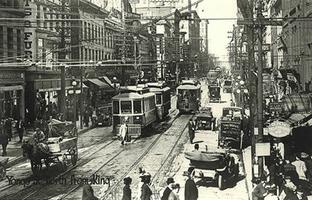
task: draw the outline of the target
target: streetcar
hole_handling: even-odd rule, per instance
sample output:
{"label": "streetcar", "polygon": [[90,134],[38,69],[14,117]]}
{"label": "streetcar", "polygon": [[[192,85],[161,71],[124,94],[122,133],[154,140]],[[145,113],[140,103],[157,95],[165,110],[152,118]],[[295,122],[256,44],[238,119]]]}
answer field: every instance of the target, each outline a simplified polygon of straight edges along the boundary
{"label": "streetcar", "polygon": [[183,80],[181,85],[177,87],[178,98],[177,99],[177,108],[179,109],[180,113],[193,112],[195,112],[199,110],[201,97],[201,85],[197,82],[193,80]]}
{"label": "streetcar", "polygon": [[155,93],[156,97],[156,101],[157,113],[157,119],[161,121],[169,114],[169,110],[171,109],[171,99],[170,88],[166,86],[167,85],[163,82],[154,82],[152,83],[147,83],[148,89],[149,87],[150,92]]}
{"label": "streetcar", "polygon": [[128,135],[132,138],[137,138],[141,136],[144,128],[149,126],[156,121],[156,113],[155,94],[150,92],[147,87],[130,86],[120,88],[120,93],[112,98],[113,106],[113,132],[118,135],[120,126],[121,124],[126,123],[128,127]]}

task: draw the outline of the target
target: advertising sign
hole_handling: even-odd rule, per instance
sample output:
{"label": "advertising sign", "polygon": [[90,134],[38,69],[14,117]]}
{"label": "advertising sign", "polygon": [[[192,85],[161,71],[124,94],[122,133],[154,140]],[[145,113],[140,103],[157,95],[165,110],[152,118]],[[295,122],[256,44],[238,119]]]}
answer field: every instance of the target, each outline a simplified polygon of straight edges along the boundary
{"label": "advertising sign", "polygon": [[36,5],[32,2],[27,0],[25,1],[24,2],[24,7],[25,11],[24,24],[25,29],[24,30],[24,51],[26,58],[27,59],[31,61],[36,58],[35,56],[36,54],[35,49],[35,38],[36,38],[35,34],[36,34],[35,30],[36,22]]}
{"label": "advertising sign", "polygon": [[270,152],[271,146],[270,148],[270,143],[256,143],[255,150],[256,156],[270,156]]}
{"label": "advertising sign", "polygon": [[275,137],[279,138],[287,136],[291,133],[291,128],[289,124],[285,122],[279,121],[275,121],[271,123],[268,127],[269,134]]}

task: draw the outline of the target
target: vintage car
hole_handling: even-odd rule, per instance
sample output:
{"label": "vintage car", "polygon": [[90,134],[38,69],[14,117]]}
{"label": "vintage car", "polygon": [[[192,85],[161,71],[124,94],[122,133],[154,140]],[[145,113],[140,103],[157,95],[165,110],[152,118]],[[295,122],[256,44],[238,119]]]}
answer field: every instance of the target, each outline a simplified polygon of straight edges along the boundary
{"label": "vintage car", "polygon": [[223,92],[226,93],[232,93],[232,81],[230,80],[224,80],[223,87]]}
{"label": "vintage car", "polygon": [[234,154],[230,154],[229,152],[220,152],[198,151],[192,151],[190,152],[185,152],[185,158],[190,160],[190,166],[195,167],[195,178],[199,178],[203,181],[209,180],[217,183],[220,190],[225,189],[227,184],[231,181],[237,181],[239,173],[239,166],[238,162],[235,158]]}
{"label": "vintage car", "polygon": [[216,85],[210,85],[208,86],[209,92],[208,90],[209,100],[211,102],[219,102],[220,104],[221,98],[220,91],[220,87]]}
{"label": "vintage car", "polygon": [[223,109],[222,116],[220,119],[219,124],[220,130],[219,128],[218,143],[220,147],[227,147],[231,148],[240,149],[242,148],[242,140],[243,136],[242,123],[243,119],[242,108],[238,107],[224,107]]}
{"label": "vintage car", "polygon": [[96,126],[111,126],[112,124],[112,104],[108,104],[108,105],[100,107],[99,106],[96,110],[96,114],[95,123]]}
{"label": "vintage car", "polygon": [[213,115],[211,108],[212,107],[202,107],[199,112],[199,113],[196,114],[196,118],[197,126],[199,130],[213,130],[215,129],[215,125],[216,119]]}

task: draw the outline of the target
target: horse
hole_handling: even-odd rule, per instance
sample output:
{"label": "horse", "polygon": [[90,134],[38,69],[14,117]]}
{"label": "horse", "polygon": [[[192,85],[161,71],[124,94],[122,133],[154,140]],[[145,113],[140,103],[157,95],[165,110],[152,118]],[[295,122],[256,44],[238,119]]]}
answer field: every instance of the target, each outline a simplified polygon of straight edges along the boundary
{"label": "horse", "polygon": [[38,169],[39,172],[42,168],[42,159],[43,159],[45,164],[48,169],[49,165],[49,157],[52,155],[46,149],[46,148],[45,144],[40,143],[38,144],[32,144],[27,141],[27,142],[24,141],[21,148],[23,149],[23,157],[27,157],[31,162],[31,167],[33,172],[36,173]]}

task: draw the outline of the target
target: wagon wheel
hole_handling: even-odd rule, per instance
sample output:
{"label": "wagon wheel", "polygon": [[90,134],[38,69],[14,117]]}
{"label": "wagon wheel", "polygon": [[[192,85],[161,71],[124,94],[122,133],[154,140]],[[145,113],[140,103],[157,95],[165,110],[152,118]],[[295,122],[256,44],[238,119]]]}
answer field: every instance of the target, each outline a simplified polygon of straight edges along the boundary
{"label": "wagon wheel", "polygon": [[37,163],[33,161],[31,161],[31,168],[34,175],[39,175],[37,174],[41,171],[42,167],[41,160],[40,163]]}
{"label": "wagon wheel", "polygon": [[75,147],[73,147],[68,151],[71,158],[71,162],[73,166],[75,166],[77,162],[78,158],[78,149],[76,145]]}
{"label": "wagon wheel", "polygon": [[0,166],[0,180],[3,180],[6,176],[6,170],[5,166]]}

